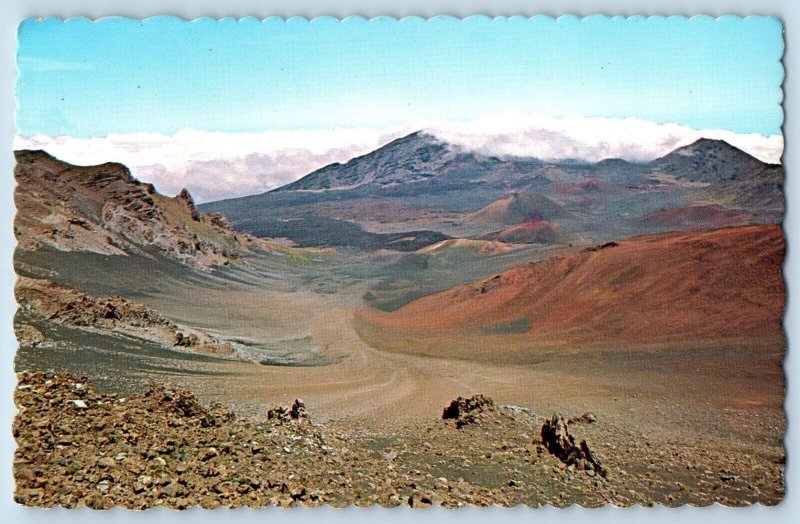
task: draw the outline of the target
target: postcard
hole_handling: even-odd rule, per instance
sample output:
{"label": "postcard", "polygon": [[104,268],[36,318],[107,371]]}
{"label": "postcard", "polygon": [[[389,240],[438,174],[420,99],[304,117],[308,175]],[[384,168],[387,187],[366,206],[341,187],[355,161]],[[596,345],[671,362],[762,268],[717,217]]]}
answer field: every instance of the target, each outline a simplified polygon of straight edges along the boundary
{"label": "postcard", "polygon": [[784,498],[784,282],[782,86],[783,25],[776,17],[518,17],[183,19],[165,16],[146,19],[26,19],[18,27],[15,154],[16,388],[14,499],[23,506],[108,509],[333,506],[488,506],[775,505]]}

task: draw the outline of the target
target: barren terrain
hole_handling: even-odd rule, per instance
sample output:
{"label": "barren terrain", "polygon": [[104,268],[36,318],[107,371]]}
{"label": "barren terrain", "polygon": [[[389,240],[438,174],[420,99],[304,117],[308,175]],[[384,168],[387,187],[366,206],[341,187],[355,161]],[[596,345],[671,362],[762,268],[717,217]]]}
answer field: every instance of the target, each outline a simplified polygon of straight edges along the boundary
{"label": "barren terrain", "polygon": [[[558,504],[777,504],[783,497],[784,302],[781,166],[766,165],[721,141],[701,140],[653,162],[639,165],[613,159],[593,164],[489,157],[452,148],[423,133],[415,133],[344,164],[331,164],[278,191],[196,207],[187,191],[170,198],[137,181],[122,165],[70,166],[42,152],[18,152],[16,235],[18,370],[15,476],[22,504],[106,507],[332,504]],[[460,404],[483,406],[442,421],[443,409],[460,396]],[[545,433],[562,435],[559,446],[543,440]]]}

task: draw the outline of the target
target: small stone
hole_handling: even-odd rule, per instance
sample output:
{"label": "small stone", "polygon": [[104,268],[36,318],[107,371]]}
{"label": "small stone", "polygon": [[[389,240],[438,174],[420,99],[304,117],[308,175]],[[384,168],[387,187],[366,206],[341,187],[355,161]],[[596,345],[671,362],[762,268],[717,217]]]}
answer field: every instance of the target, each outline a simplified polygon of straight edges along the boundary
{"label": "small stone", "polygon": [[86,403],[82,400],[78,399],[72,399],[68,401],[68,402],[72,403],[75,408],[78,409],[87,409],[88,407]]}
{"label": "small stone", "polygon": [[569,420],[568,422],[571,424],[579,423],[586,423],[590,424],[594,423],[598,420],[595,415],[589,412],[587,412],[582,415]]}
{"label": "small stone", "polygon": [[144,491],[152,485],[152,477],[145,475],[140,475],[134,483],[134,490],[136,493],[140,493]]}
{"label": "small stone", "polygon": [[109,457],[102,457],[97,462],[99,466],[104,467],[111,467],[116,465],[116,461],[113,458]]}
{"label": "small stone", "polygon": [[421,508],[430,507],[433,501],[432,501],[431,497],[421,491],[415,490],[408,499],[408,503],[410,507],[415,508]]}
{"label": "small stone", "polygon": [[170,497],[174,496],[178,487],[177,483],[172,481],[171,481],[161,488],[161,492],[165,494],[166,496]]}

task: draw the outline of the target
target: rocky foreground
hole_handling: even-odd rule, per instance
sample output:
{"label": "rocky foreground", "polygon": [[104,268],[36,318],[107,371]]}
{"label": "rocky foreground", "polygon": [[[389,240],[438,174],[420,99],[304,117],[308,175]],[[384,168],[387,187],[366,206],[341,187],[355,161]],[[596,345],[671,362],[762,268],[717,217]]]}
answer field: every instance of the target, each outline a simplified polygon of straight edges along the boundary
{"label": "rocky foreground", "polygon": [[486,397],[459,398],[444,408],[442,419],[400,427],[366,428],[342,420],[317,425],[301,400],[288,407],[273,407],[257,418],[239,419],[222,406],[203,406],[188,392],[158,385],[130,398],[96,391],[89,381],[66,374],[20,373],[15,398],[18,409],[13,428],[18,447],[14,456],[15,500],[23,505],[107,508],[114,506],[139,509],[162,505],[171,508],[208,507],[378,504],[386,506],[531,505],[665,504],[671,506],[719,502],[726,505],[775,504],[782,499],[785,455],[754,444],[735,449],[718,447],[712,437],[697,439],[698,444],[650,441],[631,428],[617,427],[587,412],[571,418],[554,415],[543,417],[521,407],[499,406]]}

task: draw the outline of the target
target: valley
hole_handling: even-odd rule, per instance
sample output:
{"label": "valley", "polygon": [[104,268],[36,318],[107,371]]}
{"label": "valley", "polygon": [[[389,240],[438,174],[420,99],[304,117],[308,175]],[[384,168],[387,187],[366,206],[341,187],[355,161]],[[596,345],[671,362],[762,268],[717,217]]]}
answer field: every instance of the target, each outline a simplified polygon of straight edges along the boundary
{"label": "valley", "polygon": [[[786,294],[780,269],[784,258],[782,166],[764,164],[724,142],[702,139],[653,162],[636,164],[614,159],[593,163],[490,157],[461,149],[421,132],[396,140],[367,155],[326,167],[272,192],[196,206],[187,191],[171,199],[136,181],[122,165],[70,166],[42,152],[18,152],[15,268],[20,277],[17,300],[30,305],[15,317],[21,343],[15,360],[19,372],[56,371],[88,377],[101,392],[132,395],[154,382],[185,387],[205,405],[216,401],[247,420],[264,420],[268,407],[302,397],[315,422],[327,428],[347,428],[376,439],[415,440],[453,398],[481,393],[503,406],[521,407],[541,417],[593,413],[601,422],[591,444],[606,458],[641,437],[656,449],[683,449],[700,468],[720,475],[719,453],[746,454],[758,467],[733,466],[746,484],[767,486],[748,493],[749,500],[773,504],[782,497],[782,443],[785,340],[781,323]],[[639,490],[629,500],[666,502],[681,475],[672,471],[648,492],[647,463],[624,465],[633,480],[616,487]],[[691,503],[718,501],[711,484],[699,482],[679,499]],[[49,310],[39,298],[45,289],[60,308]],[[152,324],[133,327],[127,313],[152,320]],[[438,474],[452,479],[465,475],[446,468]],[[96,311],[88,320],[65,311]],[[192,333],[198,342],[180,343]]]}

